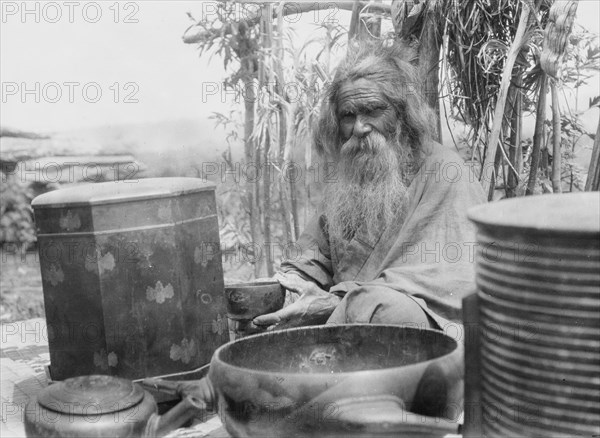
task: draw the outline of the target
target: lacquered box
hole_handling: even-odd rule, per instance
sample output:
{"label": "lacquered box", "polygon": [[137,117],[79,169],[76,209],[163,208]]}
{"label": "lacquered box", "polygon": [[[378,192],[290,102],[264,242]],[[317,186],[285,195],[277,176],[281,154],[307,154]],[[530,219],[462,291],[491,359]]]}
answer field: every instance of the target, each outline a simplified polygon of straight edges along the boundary
{"label": "lacquered box", "polygon": [[214,185],[195,178],[156,178],[91,184],[54,191],[39,196],[33,200],[42,275],[52,379],[57,380],[84,374],[109,374],[132,379],[192,370],[209,363],[215,349],[229,340],[223,290],[223,277]]}

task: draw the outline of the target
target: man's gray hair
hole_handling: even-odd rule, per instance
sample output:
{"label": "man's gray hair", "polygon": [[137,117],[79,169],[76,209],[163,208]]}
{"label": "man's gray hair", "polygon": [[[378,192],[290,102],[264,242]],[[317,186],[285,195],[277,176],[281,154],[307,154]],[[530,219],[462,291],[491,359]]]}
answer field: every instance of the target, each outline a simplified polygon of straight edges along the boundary
{"label": "man's gray hair", "polygon": [[381,91],[395,111],[400,125],[400,133],[399,140],[405,145],[410,147],[413,154],[417,155],[424,144],[431,140],[436,124],[432,109],[427,104],[422,93],[422,82],[419,77],[417,70],[411,63],[415,58],[414,52],[408,47],[399,43],[389,45],[379,42],[368,42],[353,46],[349,46],[347,55],[337,68],[332,82],[327,89],[327,93],[322,105],[319,120],[314,133],[314,139],[317,151],[322,155],[338,150],[341,145],[337,109],[339,90],[345,82],[365,79],[378,84]]}

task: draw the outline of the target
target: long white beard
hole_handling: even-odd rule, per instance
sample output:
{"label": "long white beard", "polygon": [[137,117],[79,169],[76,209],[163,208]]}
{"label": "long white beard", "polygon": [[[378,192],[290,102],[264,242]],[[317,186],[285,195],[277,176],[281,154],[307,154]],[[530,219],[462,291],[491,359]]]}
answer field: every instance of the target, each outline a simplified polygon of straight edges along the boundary
{"label": "long white beard", "polygon": [[404,180],[411,166],[409,153],[394,140],[388,140],[380,133],[374,131],[361,139],[353,137],[340,148],[338,159],[338,179],[325,188],[325,215],[327,219],[330,240],[341,242],[349,240],[361,226],[365,226],[368,232],[389,226],[407,202],[407,186]]}

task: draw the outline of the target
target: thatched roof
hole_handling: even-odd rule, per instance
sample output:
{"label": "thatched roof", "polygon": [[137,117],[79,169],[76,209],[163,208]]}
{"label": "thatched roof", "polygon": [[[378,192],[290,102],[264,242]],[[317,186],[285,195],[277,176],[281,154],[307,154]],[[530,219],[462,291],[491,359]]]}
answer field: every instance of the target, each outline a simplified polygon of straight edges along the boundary
{"label": "thatched roof", "polygon": [[139,162],[130,154],[116,154],[106,155],[100,141],[94,140],[84,136],[80,137],[69,135],[60,134],[53,136],[45,135],[8,128],[0,128],[0,162],[3,172],[14,174],[20,174],[24,182],[37,182],[49,180],[60,183],[95,182],[106,180],[140,177],[146,166]]}

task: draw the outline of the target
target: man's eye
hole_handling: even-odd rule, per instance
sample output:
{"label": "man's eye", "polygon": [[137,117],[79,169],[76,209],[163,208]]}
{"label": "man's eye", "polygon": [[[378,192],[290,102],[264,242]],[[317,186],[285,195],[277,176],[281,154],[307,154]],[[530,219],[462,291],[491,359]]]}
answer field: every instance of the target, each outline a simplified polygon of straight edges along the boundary
{"label": "man's eye", "polygon": [[370,110],[368,113],[372,116],[381,114],[385,109],[386,108],[382,106],[378,106],[371,109]]}

